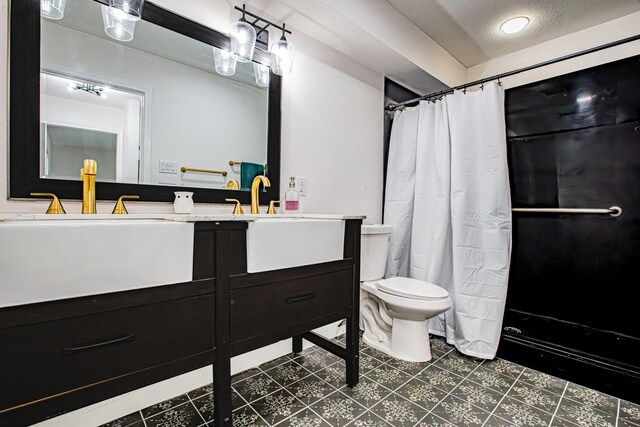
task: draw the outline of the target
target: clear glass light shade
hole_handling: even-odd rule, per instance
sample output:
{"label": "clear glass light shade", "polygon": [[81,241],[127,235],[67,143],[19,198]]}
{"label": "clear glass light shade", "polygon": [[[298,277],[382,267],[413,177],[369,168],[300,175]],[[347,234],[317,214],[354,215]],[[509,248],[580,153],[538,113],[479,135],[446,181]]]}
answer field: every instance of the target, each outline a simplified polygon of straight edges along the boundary
{"label": "clear glass light shade", "polygon": [[58,20],[63,18],[64,14],[66,0],[41,0],[40,4],[42,4],[40,8],[42,17],[54,20]]}
{"label": "clear glass light shade", "polygon": [[265,87],[269,87],[270,77],[270,70],[268,66],[253,62],[253,66],[255,79],[258,86]]}
{"label": "clear glass light shade", "polygon": [[121,11],[128,16],[126,18],[136,21],[140,20],[142,16],[142,11],[144,3],[144,0],[109,0],[109,5],[110,7]]}
{"label": "clear glass light shade", "polygon": [[213,49],[214,55],[214,59],[215,69],[217,73],[226,76],[230,76],[235,74],[236,68],[236,60],[232,53],[226,50],[219,49],[214,47]]}
{"label": "clear glass light shade", "polygon": [[294,46],[284,38],[282,38],[274,43],[271,48],[271,54],[272,58],[271,67],[274,73],[281,76],[290,74],[292,69],[294,54]]}
{"label": "clear glass light shade", "polygon": [[246,21],[237,21],[232,24],[230,29],[231,51],[238,62],[248,62],[252,60],[257,36],[254,27]]}
{"label": "clear glass light shade", "polygon": [[128,18],[121,10],[106,6],[101,6],[105,33],[112,38],[119,41],[132,41],[134,34],[136,21]]}

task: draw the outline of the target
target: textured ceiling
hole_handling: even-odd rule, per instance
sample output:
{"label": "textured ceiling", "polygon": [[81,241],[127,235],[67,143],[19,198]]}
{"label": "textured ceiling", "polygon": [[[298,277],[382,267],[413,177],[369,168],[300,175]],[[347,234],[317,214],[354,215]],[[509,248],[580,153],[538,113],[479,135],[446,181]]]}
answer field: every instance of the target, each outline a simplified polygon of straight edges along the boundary
{"label": "textured ceiling", "polygon": [[[386,0],[395,8],[466,66],[468,67],[571,33],[635,12],[640,11],[640,0]],[[503,33],[498,29],[502,22],[514,16],[528,16],[532,22],[522,32],[509,35]]]}

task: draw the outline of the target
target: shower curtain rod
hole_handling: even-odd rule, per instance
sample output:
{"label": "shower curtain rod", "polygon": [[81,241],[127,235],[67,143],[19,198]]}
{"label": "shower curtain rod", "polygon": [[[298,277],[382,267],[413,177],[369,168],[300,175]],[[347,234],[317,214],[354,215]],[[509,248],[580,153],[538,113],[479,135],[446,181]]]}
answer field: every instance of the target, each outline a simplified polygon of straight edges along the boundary
{"label": "shower curtain rod", "polygon": [[456,90],[462,90],[472,86],[481,85],[485,83],[528,71],[574,58],[631,42],[640,39],[640,34],[633,36],[584,50],[560,57],[518,69],[506,72],[490,77],[467,83],[451,88],[398,103],[391,103],[384,109],[388,111],[393,111],[398,108],[427,99],[435,98],[452,93]]}

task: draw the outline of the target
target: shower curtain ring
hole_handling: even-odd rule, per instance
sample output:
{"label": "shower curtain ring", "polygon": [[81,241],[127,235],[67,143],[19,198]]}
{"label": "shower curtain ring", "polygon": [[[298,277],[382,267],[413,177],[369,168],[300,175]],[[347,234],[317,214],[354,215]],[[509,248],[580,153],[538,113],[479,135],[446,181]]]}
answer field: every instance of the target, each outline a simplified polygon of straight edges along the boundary
{"label": "shower curtain ring", "polygon": [[483,92],[484,88],[484,82],[481,82],[480,88]]}
{"label": "shower curtain ring", "polygon": [[466,95],[467,89],[465,86],[463,89],[463,94]]}
{"label": "shower curtain ring", "polygon": [[498,80],[497,84],[500,86],[502,86],[502,83],[499,77],[498,76]]}

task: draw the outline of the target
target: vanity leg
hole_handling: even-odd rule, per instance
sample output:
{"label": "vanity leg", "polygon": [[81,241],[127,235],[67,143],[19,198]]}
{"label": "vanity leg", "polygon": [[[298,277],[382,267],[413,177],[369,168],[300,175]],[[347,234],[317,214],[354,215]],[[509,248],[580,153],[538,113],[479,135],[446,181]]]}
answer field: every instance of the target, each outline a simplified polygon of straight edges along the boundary
{"label": "vanity leg", "polygon": [[216,361],[214,365],[214,421],[216,427],[232,427],[231,381],[230,360],[231,362],[230,346],[230,263],[227,258],[231,250],[231,236],[229,230],[219,229],[216,233],[216,291],[215,301],[216,331],[215,339],[216,351]]}
{"label": "vanity leg", "polygon": [[353,316],[347,318],[346,327],[346,382],[349,387],[353,387],[357,385],[359,381],[359,318]]}
{"label": "vanity leg", "polygon": [[359,342],[360,296],[360,266],[361,244],[361,228],[362,220],[346,220],[344,256],[353,258],[352,299],[352,307],[350,315],[346,320],[346,382],[349,387],[353,387],[357,385],[359,381]]}
{"label": "vanity leg", "polygon": [[214,363],[213,368],[214,366],[214,392],[213,396],[214,400],[214,418],[216,426],[232,426],[231,413],[232,415],[231,396],[232,392],[230,378],[230,367],[228,363],[226,364],[222,360]]}
{"label": "vanity leg", "polygon": [[293,353],[301,353],[303,349],[303,340],[301,336],[294,336],[292,339],[292,349]]}

